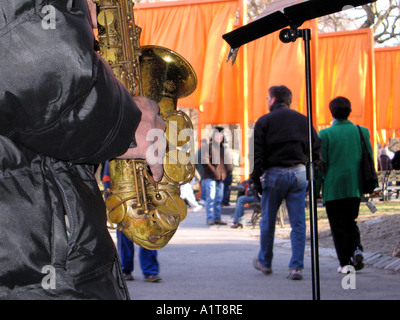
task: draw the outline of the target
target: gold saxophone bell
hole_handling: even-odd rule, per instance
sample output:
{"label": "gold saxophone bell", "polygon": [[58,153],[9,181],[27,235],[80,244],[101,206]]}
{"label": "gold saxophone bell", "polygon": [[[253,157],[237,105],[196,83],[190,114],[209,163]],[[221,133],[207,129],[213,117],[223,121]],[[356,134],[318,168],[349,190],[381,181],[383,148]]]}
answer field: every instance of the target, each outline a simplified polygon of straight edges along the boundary
{"label": "gold saxophone bell", "polygon": [[134,25],[132,2],[128,0],[96,0],[99,10],[98,16],[100,53],[110,64],[115,74],[131,92],[132,96],[143,95],[157,102],[160,107],[160,115],[166,123],[167,150],[163,162],[164,173],[160,182],[155,184],[147,163],[140,159],[127,160],[115,159],[109,161],[110,177],[110,188],[105,191],[107,212],[107,217],[111,227],[119,229],[136,244],[151,250],[161,249],[167,244],[175,233],[180,223],[187,215],[186,203],[180,197],[180,186],[193,178],[195,170],[192,160],[192,152],[191,139],[193,127],[189,117],[183,112],[177,110],[177,100],[187,96],[195,90],[197,82],[196,74],[191,66],[182,56],[167,48],[156,46],[147,46],[139,47],[140,28]]}
{"label": "gold saxophone bell", "polygon": [[[197,84],[197,80],[195,72],[190,64],[181,56],[172,50],[158,46],[143,46],[140,61],[143,94],[147,97],[157,102],[160,107],[160,113],[166,124],[165,135],[168,143],[168,147],[164,161],[164,174],[170,182],[181,183],[187,183],[193,178],[195,167],[189,160],[190,152],[184,152],[185,148],[181,148],[191,142],[190,137],[188,133],[192,134],[193,127],[190,119],[184,112],[176,110],[178,98],[182,98],[187,96],[195,90]],[[186,161],[180,161],[179,156],[185,155]]]}

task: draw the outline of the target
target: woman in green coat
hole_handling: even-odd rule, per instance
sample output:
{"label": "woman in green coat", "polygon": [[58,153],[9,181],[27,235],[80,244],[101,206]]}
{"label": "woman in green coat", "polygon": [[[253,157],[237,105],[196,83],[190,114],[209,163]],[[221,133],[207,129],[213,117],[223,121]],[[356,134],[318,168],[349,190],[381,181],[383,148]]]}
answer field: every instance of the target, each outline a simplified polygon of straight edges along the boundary
{"label": "woman in green coat", "polygon": [[[341,97],[337,97],[330,102],[329,107],[334,120],[332,126],[328,128],[320,130],[319,136],[322,141],[322,159],[324,171],[322,177],[322,196],[326,209],[334,243],[340,265],[338,272],[348,272],[349,266],[353,266],[357,270],[363,268],[363,257],[362,252],[363,248],[361,244],[360,233],[356,222],[359,212],[360,201],[363,194],[361,182],[361,170],[360,166],[361,154],[361,143],[359,131],[356,125],[347,119],[351,111],[351,103],[347,98]],[[361,127],[363,135],[370,153],[372,154],[372,148],[370,142],[370,136],[367,128]]]}

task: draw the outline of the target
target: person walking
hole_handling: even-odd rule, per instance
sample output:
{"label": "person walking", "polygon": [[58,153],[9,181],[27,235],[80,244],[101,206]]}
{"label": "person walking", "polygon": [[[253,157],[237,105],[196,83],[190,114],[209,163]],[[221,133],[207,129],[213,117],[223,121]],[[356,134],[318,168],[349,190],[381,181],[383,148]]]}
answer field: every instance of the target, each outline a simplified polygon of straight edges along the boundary
{"label": "person walking", "polygon": [[[323,164],[322,185],[322,198],[325,204],[326,211],[330,225],[334,244],[339,262],[338,272],[347,273],[351,265],[357,270],[363,269],[363,258],[360,232],[356,222],[359,212],[360,201],[363,195],[361,179],[361,170],[360,165],[362,150],[359,129],[348,118],[351,112],[351,103],[347,98],[338,96],[329,103],[329,108],[334,120],[331,127],[323,129],[318,133],[322,141],[322,160]],[[372,149],[370,141],[370,137],[368,129],[364,127],[360,127],[369,152],[372,156]]]}
{"label": "person walking", "polygon": [[[121,231],[117,229],[117,245],[118,251],[121,261],[121,265],[124,277],[125,280],[129,281],[134,280],[132,273],[134,269],[134,243]],[[150,250],[143,247],[139,247],[139,259],[140,265],[145,281],[150,282],[158,282],[162,280],[159,274],[159,263],[157,259],[157,250]]]}
{"label": "person walking", "polygon": [[224,146],[223,127],[215,127],[209,144],[208,151],[202,157],[202,163],[204,184],[206,193],[206,221],[207,225],[227,225],[221,218],[221,204],[224,192],[224,180],[227,174],[233,170],[231,153]]}
{"label": "person walking", "polygon": [[[292,254],[289,264],[289,279],[298,280],[303,279],[302,272],[304,265],[304,255],[306,235],[305,216],[305,202],[307,186],[306,169],[305,165],[308,161],[308,130],[307,117],[290,108],[292,100],[292,93],[285,85],[269,87],[267,101],[270,112],[264,115],[257,120],[254,130],[254,169],[251,178],[261,196],[262,217],[260,223],[260,248],[258,256],[253,262],[254,267],[266,274],[272,273],[273,246],[277,212],[283,200],[285,199],[291,228],[291,244]],[[321,143],[314,129],[312,133],[313,152],[315,161],[319,161]],[[259,178],[264,174],[262,186]]]}

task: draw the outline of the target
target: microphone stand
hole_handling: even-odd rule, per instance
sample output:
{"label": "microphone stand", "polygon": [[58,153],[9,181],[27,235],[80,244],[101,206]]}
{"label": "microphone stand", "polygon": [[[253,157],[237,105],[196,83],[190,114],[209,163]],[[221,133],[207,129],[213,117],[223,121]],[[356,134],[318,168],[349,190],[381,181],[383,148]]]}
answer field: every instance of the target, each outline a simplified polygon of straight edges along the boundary
{"label": "microphone stand", "polygon": [[310,219],[311,248],[312,276],[312,292],[314,300],[320,300],[319,263],[318,240],[317,215],[317,209],[315,193],[316,193],[316,181],[315,164],[313,160],[312,131],[312,109],[311,86],[310,39],[311,41],[311,30],[309,29],[298,30],[296,26],[289,29],[282,29],[279,35],[280,40],[285,43],[294,42],[300,37],[304,39],[305,57],[306,87],[307,107],[308,134],[309,154],[309,161],[307,164],[307,178],[309,182],[309,197]]}

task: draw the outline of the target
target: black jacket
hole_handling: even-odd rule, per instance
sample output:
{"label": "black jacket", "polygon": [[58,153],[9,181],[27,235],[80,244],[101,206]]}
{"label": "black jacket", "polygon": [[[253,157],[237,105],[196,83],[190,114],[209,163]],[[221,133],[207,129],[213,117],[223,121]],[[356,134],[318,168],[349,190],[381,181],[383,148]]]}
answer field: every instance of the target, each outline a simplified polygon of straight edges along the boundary
{"label": "black jacket", "polygon": [[[108,65],[93,49],[94,39],[85,0],[46,1],[42,0],[14,0],[0,2],[0,257],[0,299],[121,299],[129,297],[123,280],[114,244],[106,227],[105,206],[90,164],[97,164],[121,154],[128,148],[140,119],[141,114],[128,92],[115,77]],[[50,12],[43,9],[46,5],[55,10],[55,29],[44,28],[42,23]]]}
{"label": "black jacket", "polygon": [[394,170],[400,170],[400,151],[396,151],[392,160],[392,166]]}
{"label": "black jacket", "polygon": [[[288,167],[299,164],[305,164],[309,161],[308,148],[308,133],[307,118],[298,112],[289,108],[286,104],[275,103],[271,107],[270,112],[257,120],[254,130],[254,169],[251,175],[252,180],[258,183],[260,177],[266,169],[276,166],[283,167]],[[313,150],[314,161],[320,160],[321,142],[313,128],[312,132]]]}
{"label": "black jacket", "polygon": [[[140,112],[132,102],[131,98],[120,82],[117,81],[107,63],[93,50],[94,39],[85,0],[52,1],[46,0],[15,0],[0,2],[0,134],[35,151],[59,159],[80,163],[98,163],[108,158],[125,152],[134,136],[134,131],[140,118]],[[42,24],[47,18],[47,11],[42,8],[47,5],[55,9],[54,29],[45,29]]]}

